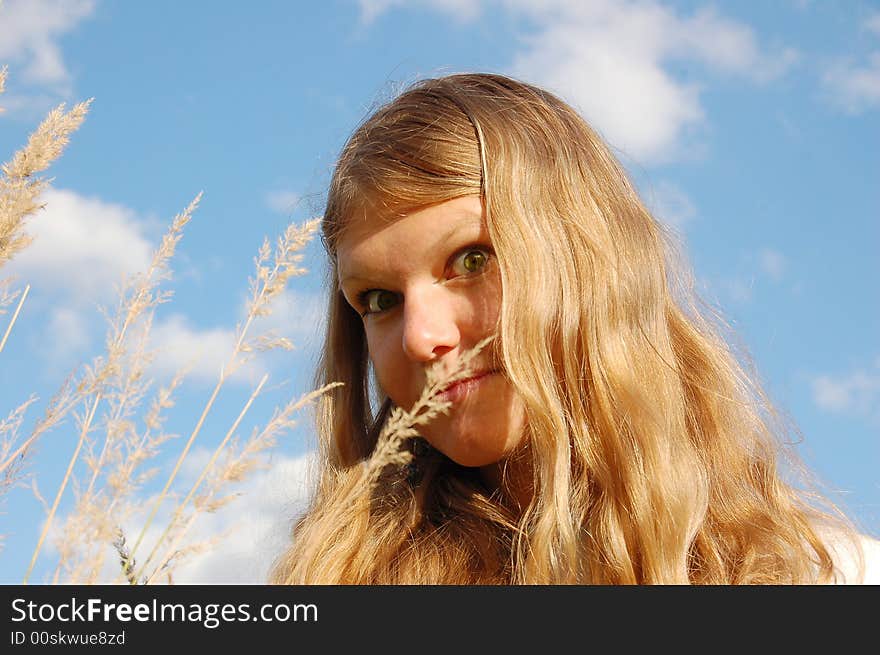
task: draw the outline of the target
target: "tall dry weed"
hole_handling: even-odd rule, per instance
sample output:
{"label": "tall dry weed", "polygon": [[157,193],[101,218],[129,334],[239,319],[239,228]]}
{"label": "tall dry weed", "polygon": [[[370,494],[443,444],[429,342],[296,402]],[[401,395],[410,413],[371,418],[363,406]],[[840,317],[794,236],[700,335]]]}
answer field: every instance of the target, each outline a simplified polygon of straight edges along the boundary
{"label": "tall dry weed", "polygon": [[426,370],[426,382],[419,398],[408,411],[398,407],[393,410],[381,432],[371,456],[365,463],[363,475],[367,488],[371,488],[375,486],[383,469],[390,465],[402,466],[409,463],[413,456],[409,450],[403,447],[407,440],[418,436],[417,426],[425,425],[440,414],[448,412],[451,402],[439,400],[440,393],[450,385],[466,378],[474,372],[473,361],[480,352],[495,339],[494,335],[485,338],[461,356],[452,369],[443,372],[441,361],[434,361]]}
{"label": "tall dry weed", "polygon": [[[63,103],[51,111],[29,138],[27,144],[2,166],[0,178],[0,268],[32,241],[25,231],[26,221],[42,208],[37,199],[51,180],[39,176],[63,151],[71,135],[82,123],[92,100],[88,100],[73,107],[68,113]],[[0,429],[0,499],[4,498],[11,488],[22,479],[27,459],[37,439],[60,421],[72,405],[71,389],[65,385],[26,439],[18,443],[19,434],[25,411],[34,401],[33,397],[23,402],[13,410]],[[5,314],[10,304],[18,298],[18,303],[0,338],[0,354],[5,347],[30,289],[28,284],[23,291],[10,290],[13,281],[10,277],[0,278],[0,315]],[[0,94],[4,93],[8,72],[7,67],[0,68]]]}
{"label": "tall dry weed", "polygon": [[[160,245],[153,255],[148,270],[132,278],[123,288],[115,314],[110,321],[105,343],[106,353],[84,369],[78,386],[80,410],[77,416],[78,440],[44,524],[25,577],[27,581],[46,537],[53,524],[60,502],[72,477],[81,452],[85,449],[88,480],[84,491],[77,487],[76,508],[67,519],[59,545],[60,558],[56,572],[65,567],[73,581],[93,582],[97,577],[102,560],[99,556],[74,557],[70,547],[80,541],[88,551],[96,544],[111,543],[118,528],[113,522],[110,506],[112,493],[99,493],[96,488],[109,460],[120,460],[125,437],[132,427],[129,418],[133,410],[139,406],[148,384],[144,376],[149,357],[145,352],[154,310],[159,305],[170,300],[171,294],[159,286],[171,276],[169,263],[183,234],[183,229],[191,218],[201,198],[199,193],[185,210],[174,218]],[[95,417],[102,403],[106,405],[100,442],[93,437]],[[131,331],[140,332],[132,347]],[[112,491],[125,491],[123,486]]]}
{"label": "tall dry weed", "polygon": [[[78,390],[77,443],[51,506],[25,576],[26,583],[49,533],[54,531],[57,560],[51,582],[90,583],[105,581],[107,557],[114,552],[120,563],[117,582],[148,583],[170,580],[173,572],[187,557],[215,546],[218,534],[196,544],[187,539],[198,516],[218,510],[233,498],[227,490],[261,466],[265,454],[277,444],[277,437],[295,424],[294,414],[333,385],[311,392],[275,411],[264,427],[242,441],[234,434],[267,380],[261,381],[187,494],[175,488],[176,479],[223,387],[231,375],[258,352],[293,346],[289,340],[271,333],[251,334],[255,318],[271,313],[273,300],[280,295],[292,277],[304,274],[301,251],[317,230],[318,220],[307,221],[303,226],[291,225],[279,239],[273,254],[267,241],[259,251],[245,319],[236,329],[235,343],[214,388],[161,490],[143,516],[140,492],[156,470],[145,470],[145,466],[168,452],[173,436],[164,430],[163,412],[173,405],[173,394],[184,378],[183,369],[168,386],[159,389],[139,425],[138,415],[144,413],[144,401],[153,382],[147,375],[153,354],[148,346],[155,309],[172,297],[160,284],[171,277],[169,265],[180,238],[200,200],[201,194],[173,221],[146,272],[132,280],[123,290],[108,329],[104,355],[85,368],[74,388]],[[53,528],[63,495],[72,486],[75,506],[57,527]],[[159,538],[146,538],[164,503],[172,499],[175,503],[157,530]],[[140,529],[135,538],[125,534],[122,527],[140,522]],[[136,554],[147,547],[151,548],[145,557]]]}
{"label": "tall dry weed", "polygon": [[[21,480],[27,458],[39,438],[69,415],[75,415],[76,432],[69,461],[50,504],[44,501],[46,516],[23,580],[28,582],[47,539],[52,535],[56,554],[51,582],[101,582],[108,553],[116,553],[122,580],[131,583],[173,580],[172,572],[188,555],[210,547],[216,536],[205,543],[190,543],[187,538],[198,515],[218,510],[232,498],[228,489],[262,466],[264,455],[277,445],[278,437],[295,424],[294,414],[330,387],[319,389],[292,400],[272,414],[261,428],[242,441],[235,433],[266,381],[260,383],[188,492],[175,489],[176,478],[223,387],[233,373],[257,353],[294,347],[288,339],[270,332],[253,334],[253,321],[272,312],[272,304],[293,277],[304,274],[301,251],[317,231],[318,220],[290,226],[278,240],[274,254],[267,240],[257,254],[246,318],[236,329],[235,345],[161,492],[156,496],[145,518],[141,513],[144,485],[156,474],[158,461],[167,454],[176,436],[165,429],[165,414],[174,404],[174,396],[185,379],[185,365],[170,383],[153,392],[157,384],[148,374],[154,354],[149,343],[156,308],[172,298],[162,284],[172,277],[169,263],[202,194],[174,219],[153,257],[149,269],[129,281],[120,292],[118,305],[109,321],[104,353],[65,381],[28,434],[23,429],[25,413],[38,399],[32,395],[0,421],[0,497]],[[63,151],[72,133],[80,126],[90,106],[91,99],[66,111],[63,104],[50,111],[25,144],[2,168],[0,183],[0,267],[31,243],[25,224],[43,207],[39,198],[52,180],[39,176]],[[1,353],[30,289],[11,291],[11,279],[0,280],[0,314],[17,301],[16,309],[0,338]],[[145,538],[164,502],[176,500],[158,539],[148,544]],[[140,516],[144,521],[131,546],[121,526],[134,524]],[[59,519],[62,498],[73,493],[72,509]],[[7,69],[0,70],[0,94],[6,86]],[[149,546],[149,552],[139,561],[136,552]]]}
{"label": "tall dry weed", "polygon": [[26,219],[43,207],[37,200],[52,180],[36,175],[47,169],[52,162],[60,156],[74,131],[79,128],[87,113],[92,99],[74,105],[71,110],[66,112],[64,103],[53,109],[29,138],[26,146],[17,152],[10,161],[3,164],[0,179],[0,267],[30,243],[31,239],[24,231]]}
{"label": "tall dry weed", "polygon": [[[39,399],[32,395],[0,421],[0,498],[21,479],[26,459],[38,439],[72,413],[76,420],[72,454],[50,504],[35,490],[47,513],[23,580],[27,584],[50,536],[54,545],[52,583],[93,583],[106,581],[111,556],[118,564],[114,581],[131,584],[173,582],[175,569],[193,555],[215,547],[222,535],[212,535],[194,543],[190,537],[198,517],[221,509],[235,497],[230,490],[264,465],[266,454],[276,447],[280,436],[295,426],[297,412],[339,383],[331,384],[289,400],[244,440],[236,435],[268,378],[260,381],[188,490],[179,488],[178,476],[229,377],[259,353],[294,347],[290,340],[271,332],[253,333],[256,320],[271,313],[273,304],[292,278],[308,272],[302,266],[302,251],[318,230],[319,218],[288,227],[273,248],[265,240],[256,257],[245,318],[236,328],[234,345],[162,488],[144,510],[144,487],[154,476],[179,437],[166,429],[166,414],[186,377],[186,362],[168,384],[159,387],[149,374],[154,354],[149,341],[157,307],[171,300],[171,292],[162,285],[172,278],[170,263],[201,198],[201,193],[172,222],[152,258],[148,270],[130,279],[121,289],[116,309],[109,317],[103,353],[64,382],[25,438],[19,443],[26,410]],[[43,207],[38,199],[51,180],[39,176],[61,153],[89,110],[91,99],[66,112],[63,104],[51,111],[21,149],[2,168],[0,183],[0,267],[32,242],[25,230],[27,220]],[[381,434],[373,454],[360,468],[366,490],[371,490],[385,467],[406,465],[411,456],[404,444],[423,425],[450,407],[437,398],[444,387],[468,375],[472,358],[489,342],[489,338],[460,360],[456,369],[442,374],[436,366],[429,369],[427,385],[417,403],[407,411],[395,409]],[[19,300],[0,342],[1,353],[31,287],[10,293],[10,279],[0,281],[0,312]],[[72,493],[72,509],[61,517],[62,499]],[[5,86],[6,71],[0,71],[0,93]],[[123,526],[140,526],[128,535]],[[152,525],[163,515],[160,526]]]}

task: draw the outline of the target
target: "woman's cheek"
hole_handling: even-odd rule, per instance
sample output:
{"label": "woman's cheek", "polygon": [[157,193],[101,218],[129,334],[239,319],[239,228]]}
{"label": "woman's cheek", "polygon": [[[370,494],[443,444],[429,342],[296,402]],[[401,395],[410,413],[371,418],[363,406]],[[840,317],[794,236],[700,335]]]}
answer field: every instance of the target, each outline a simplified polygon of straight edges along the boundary
{"label": "woman's cheek", "polygon": [[[389,396],[396,405],[408,408],[415,399],[410,399],[407,390],[407,378],[405,368],[402,364],[403,353],[400,338],[395,338],[393,334],[375,329],[371,329],[366,332],[369,357],[382,390]],[[396,345],[399,352],[395,352]]]}
{"label": "woman's cheek", "polygon": [[497,269],[488,274],[484,285],[482,285],[478,291],[478,296],[475,300],[476,310],[480,317],[481,331],[488,335],[495,330],[500,312],[501,300],[501,285],[500,274]]}

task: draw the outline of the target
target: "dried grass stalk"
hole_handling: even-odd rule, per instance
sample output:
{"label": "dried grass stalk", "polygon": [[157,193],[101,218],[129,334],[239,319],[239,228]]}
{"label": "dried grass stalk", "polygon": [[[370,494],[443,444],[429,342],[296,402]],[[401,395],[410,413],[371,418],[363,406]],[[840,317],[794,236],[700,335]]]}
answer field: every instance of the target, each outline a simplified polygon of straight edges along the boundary
{"label": "dried grass stalk", "polygon": [[[77,104],[70,112],[64,113],[64,103],[52,111],[29,138],[27,145],[16,153],[11,160],[3,165],[0,177],[0,267],[30,243],[31,238],[24,233],[25,219],[43,206],[37,203],[37,198],[50,181],[36,176],[44,170],[61,154],[71,135],[81,124],[92,100]],[[0,494],[5,494],[12,485],[36,439],[59,420],[69,408],[65,402],[71,398],[63,393],[55,397],[44,418],[15,452],[11,452],[12,441],[3,440],[0,474],[4,482]],[[4,348],[30,288],[26,286],[0,343],[0,353]],[[9,278],[0,281],[0,307],[3,311],[16,295],[8,292]],[[0,68],[0,93],[4,92],[7,76],[7,67]]]}
{"label": "dried grass stalk", "polygon": [[[215,512],[233,500],[234,495],[220,495],[229,484],[240,482],[250,473],[261,466],[261,455],[277,445],[278,436],[295,425],[294,415],[302,408],[341,383],[332,383],[307,393],[289,402],[281,409],[276,409],[262,430],[254,430],[250,438],[241,446],[230,441],[240,421],[265,381],[264,377],[222,442],[215,450],[212,457],[184,500],[176,507],[170,526],[181,525],[175,537],[165,548],[165,554],[159,561],[152,575],[147,578],[147,584],[153,583],[159,574],[170,570],[181,562],[183,558],[180,543],[187,534],[198,516],[206,512]],[[194,508],[186,518],[182,520],[186,507],[191,500]],[[150,558],[158,550],[166,535],[162,534]],[[216,465],[221,454],[225,455],[221,466]],[[201,494],[196,494],[204,482],[206,489]],[[149,562],[149,558],[140,571],[145,569]]]}
{"label": "dried grass stalk", "polygon": [[446,413],[452,403],[438,400],[437,396],[446,388],[456,382],[465,379],[473,373],[472,363],[474,359],[495,337],[489,336],[480,341],[474,348],[464,353],[451,371],[441,375],[440,362],[434,362],[427,370],[427,380],[420,397],[408,411],[399,408],[395,408],[379,436],[375,447],[364,468],[364,476],[369,488],[375,487],[384,468],[389,465],[406,465],[412,460],[412,453],[402,447],[406,440],[418,436],[416,426],[425,424],[441,413]]}
{"label": "dried grass stalk", "polygon": [[[164,487],[153,506],[132,549],[133,553],[137,551],[145,536],[203,425],[221,389],[231,374],[247,361],[254,350],[264,349],[271,342],[263,334],[248,342],[250,328],[256,318],[270,314],[272,301],[283,292],[289,279],[307,272],[300,264],[303,258],[302,251],[320,227],[320,219],[307,220],[301,227],[291,223],[277,242],[274,257],[268,240],[264,241],[255,260],[256,275],[250,280],[250,294],[245,321],[237,326],[235,344],[227,361],[221,369],[218,380]],[[161,544],[161,540],[155,544],[142,566],[142,570],[152,561]],[[277,347],[283,347],[287,344],[281,341]],[[173,516],[179,516],[176,511]]]}
{"label": "dried grass stalk", "polygon": [[59,423],[68,412],[83,398],[84,385],[73,386],[68,378],[62,386],[58,393],[52,398],[43,416],[35,425],[27,439],[11,454],[4,454],[0,466],[0,474],[6,475],[10,467],[20,467],[28,455],[31,449],[40,436]]}
{"label": "dried grass stalk", "polygon": [[[250,338],[252,321],[271,312],[270,302],[283,291],[290,277],[303,274],[301,250],[319,228],[319,218],[298,227],[292,224],[278,240],[273,257],[267,240],[258,253],[245,324],[238,326],[235,346],[203,411],[133,547],[129,549],[118,519],[131,512],[129,497],[150,476],[140,468],[170,436],[162,432],[161,411],[171,405],[171,393],[181,380],[177,377],[168,388],[160,390],[146,418],[146,428],[138,435],[131,417],[152,383],[143,376],[150,357],[146,350],[153,309],[171,296],[157,286],[171,275],[167,265],[201,194],[176,218],[155,254],[148,271],[132,280],[120,295],[120,302],[107,334],[105,355],[84,368],[79,380],[65,383],[27,439],[13,451],[24,412],[34,398],[19,406],[0,427],[1,494],[13,481],[35,440],[77,406],[78,441],[51,506],[44,502],[47,517],[22,583],[27,583],[67,486],[73,486],[77,504],[60,530],[59,559],[53,578],[57,582],[63,570],[71,581],[94,582],[101,570],[104,556],[100,544],[112,544],[119,556],[124,579],[133,585],[138,579],[134,554],[164,498],[172,494],[170,488],[224,382],[257,351],[294,348],[290,340],[269,333]],[[170,523],[139,571],[143,571],[161,545],[165,549],[149,580],[163,574],[171,581],[171,569],[188,554],[199,550],[203,545],[180,546],[197,515],[218,509],[232,497],[222,493],[226,485],[240,480],[259,465],[261,455],[275,444],[278,433],[293,425],[292,413],[334,385],[312,392],[276,411],[265,427],[239,446],[232,436],[264,381],[253,395],[191,490],[174,511]],[[71,135],[81,124],[92,101],[88,100],[66,112],[64,103],[51,111],[19,152],[3,166],[0,178],[0,267],[31,242],[24,231],[26,219],[44,206],[37,201],[51,180],[37,177],[61,154]],[[28,292],[26,287],[0,345],[1,352]],[[102,423],[103,440],[95,440],[97,410],[106,405]],[[0,310],[15,297],[7,293],[8,280],[1,281]],[[127,336],[140,324],[143,329],[134,351]],[[85,463],[88,483],[81,485],[75,471]],[[0,71],[0,93],[5,86],[6,68]]]}
{"label": "dried grass stalk", "polygon": [[117,528],[117,538],[113,541],[113,545],[119,556],[120,560],[120,564],[123,574],[130,585],[137,585],[137,579],[134,573],[136,562],[132,557],[126,546],[126,542],[124,534],[121,528]]}
{"label": "dried grass stalk", "polygon": [[[438,399],[438,395],[451,384],[468,377],[473,373],[473,359],[496,337],[492,335],[484,339],[462,356],[451,370],[441,373],[439,362],[428,368],[426,383],[419,398],[408,411],[398,408],[393,411],[380,434],[371,456],[362,463],[358,472],[346,481],[340,502],[334,504],[330,511],[346,511],[355,506],[362,507],[369,504],[380,487],[384,472],[390,467],[399,469],[409,464],[414,456],[404,446],[408,440],[417,436],[416,426],[426,424],[440,414],[448,411],[450,403]],[[344,525],[345,521],[339,521],[339,525]],[[334,523],[328,517],[328,523]]]}
{"label": "dried grass stalk", "polygon": [[[103,398],[108,382],[118,371],[126,352],[126,334],[129,328],[147,311],[170,298],[167,293],[156,291],[160,282],[170,277],[169,262],[182,235],[183,228],[189,221],[201,198],[200,192],[186,209],[175,217],[172,224],[152,258],[151,264],[147,272],[134,278],[122,295],[118,311],[108,333],[106,359],[98,359],[92,367],[86,367],[87,406],[80,422],[80,434],[79,439],[42,530],[23,581],[27,582],[45,538],[50,528],[62,496],[70,479],[81,450],[89,437],[96,412]],[[85,521],[87,516],[95,509],[86,509],[82,514],[81,520]],[[88,507],[92,507],[91,503],[85,502]]]}
{"label": "dried grass stalk", "polygon": [[0,353],[3,349],[20,312],[29,291],[31,285],[27,285],[22,293],[15,311],[0,342]]}
{"label": "dried grass stalk", "polygon": [[70,111],[65,113],[63,103],[51,111],[36,130],[29,138],[27,145],[16,153],[11,160],[2,166],[3,174],[0,178],[0,267],[30,243],[31,238],[24,233],[25,219],[43,206],[36,201],[51,180],[35,176],[47,168],[61,154],[71,135],[81,125],[92,101],[91,99],[74,106]]}
{"label": "dried grass stalk", "polygon": [[28,400],[17,407],[4,420],[0,421],[0,472],[0,499],[4,496],[20,477],[19,470],[23,462],[22,449],[12,450],[18,438],[18,434],[22,424],[26,410],[37,398],[32,395]]}

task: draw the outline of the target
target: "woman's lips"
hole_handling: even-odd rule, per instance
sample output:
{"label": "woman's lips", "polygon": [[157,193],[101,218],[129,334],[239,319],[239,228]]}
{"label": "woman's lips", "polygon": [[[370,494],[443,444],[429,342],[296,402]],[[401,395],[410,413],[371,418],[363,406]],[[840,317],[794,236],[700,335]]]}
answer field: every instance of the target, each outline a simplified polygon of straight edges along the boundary
{"label": "woman's lips", "polygon": [[493,370],[484,372],[456,383],[445,390],[437,396],[438,400],[443,401],[455,402],[476,390],[489,378],[497,372]]}

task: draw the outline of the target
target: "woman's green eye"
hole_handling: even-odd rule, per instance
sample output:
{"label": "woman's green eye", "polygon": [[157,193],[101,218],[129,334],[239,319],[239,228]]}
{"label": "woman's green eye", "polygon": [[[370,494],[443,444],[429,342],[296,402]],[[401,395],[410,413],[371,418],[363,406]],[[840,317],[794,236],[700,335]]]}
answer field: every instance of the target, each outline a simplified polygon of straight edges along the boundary
{"label": "woman's green eye", "polygon": [[378,289],[373,289],[359,294],[359,301],[365,309],[365,314],[370,313],[382,312],[394,306],[397,301],[397,294],[386,290]]}
{"label": "woman's green eye", "polygon": [[474,249],[465,252],[457,258],[456,263],[460,262],[465,274],[477,272],[485,266],[488,260],[488,253],[483,250]]}

